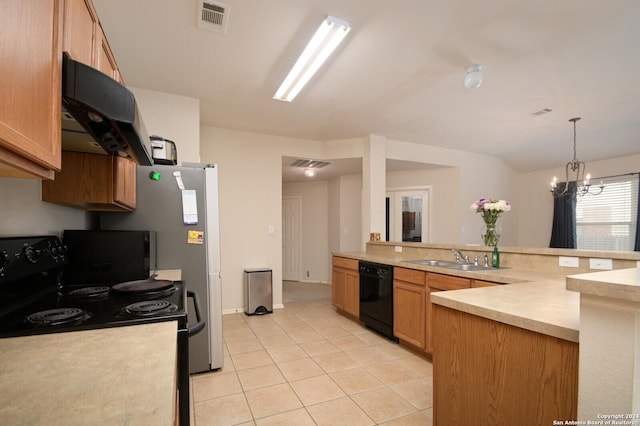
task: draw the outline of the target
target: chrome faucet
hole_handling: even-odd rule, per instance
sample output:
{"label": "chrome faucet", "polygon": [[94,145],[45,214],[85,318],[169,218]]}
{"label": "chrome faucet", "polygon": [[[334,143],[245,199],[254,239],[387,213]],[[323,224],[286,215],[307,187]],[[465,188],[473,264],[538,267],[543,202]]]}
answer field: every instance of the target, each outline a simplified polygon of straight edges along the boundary
{"label": "chrome faucet", "polygon": [[469,257],[464,255],[460,250],[451,248],[453,249],[450,250],[455,254],[456,258],[456,263],[460,263],[458,262],[462,259],[465,263],[469,263]]}

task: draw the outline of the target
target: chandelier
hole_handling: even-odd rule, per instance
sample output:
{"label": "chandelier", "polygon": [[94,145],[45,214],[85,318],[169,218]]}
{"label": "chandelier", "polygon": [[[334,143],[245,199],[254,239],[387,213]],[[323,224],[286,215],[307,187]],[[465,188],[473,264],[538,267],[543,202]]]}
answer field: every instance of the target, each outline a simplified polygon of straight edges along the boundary
{"label": "chandelier", "polygon": [[576,185],[577,195],[582,196],[589,194],[594,195],[600,194],[604,188],[602,180],[597,190],[591,191],[591,175],[587,172],[585,176],[585,163],[578,160],[576,156],[576,122],[582,118],[578,117],[568,120],[573,123],[573,160],[567,163],[565,167],[565,181],[559,183],[555,175],[551,183],[551,189],[550,191],[554,197],[559,197],[568,193],[570,179],[569,177],[571,169],[572,177],[575,173],[575,179],[573,179]]}

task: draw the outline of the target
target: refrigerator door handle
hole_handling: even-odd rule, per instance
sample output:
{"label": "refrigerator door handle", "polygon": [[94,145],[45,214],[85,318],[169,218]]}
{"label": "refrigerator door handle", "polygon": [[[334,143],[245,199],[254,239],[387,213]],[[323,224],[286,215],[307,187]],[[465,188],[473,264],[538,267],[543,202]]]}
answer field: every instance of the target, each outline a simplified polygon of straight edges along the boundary
{"label": "refrigerator door handle", "polygon": [[196,292],[191,291],[187,291],[187,297],[192,298],[194,303],[195,313],[197,322],[192,326],[188,328],[188,333],[189,337],[190,337],[202,331],[205,325],[205,321],[203,320],[200,312],[199,299]]}

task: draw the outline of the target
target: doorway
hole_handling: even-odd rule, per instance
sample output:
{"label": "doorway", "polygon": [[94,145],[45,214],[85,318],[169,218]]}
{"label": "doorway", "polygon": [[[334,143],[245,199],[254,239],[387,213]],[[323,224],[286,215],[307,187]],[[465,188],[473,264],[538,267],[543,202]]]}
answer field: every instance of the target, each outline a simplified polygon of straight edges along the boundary
{"label": "doorway", "polygon": [[300,281],[300,275],[301,225],[301,197],[297,196],[289,196],[283,197],[282,204],[282,256],[283,280],[292,281]]}
{"label": "doorway", "polygon": [[389,241],[418,242],[430,242],[430,197],[431,187],[426,188],[412,189],[401,189],[389,190],[386,195],[387,211],[386,223],[387,225],[386,233]]}

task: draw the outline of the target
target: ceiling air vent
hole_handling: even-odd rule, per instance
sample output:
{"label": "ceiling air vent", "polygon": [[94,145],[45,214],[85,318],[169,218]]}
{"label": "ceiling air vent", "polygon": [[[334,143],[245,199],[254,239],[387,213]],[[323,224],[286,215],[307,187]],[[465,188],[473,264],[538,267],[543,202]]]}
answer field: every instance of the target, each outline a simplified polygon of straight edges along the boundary
{"label": "ceiling air vent", "polygon": [[306,169],[313,168],[322,168],[332,163],[328,162],[322,161],[303,159],[298,159],[289,164],[291,167],[308,168]]}
{"label": "ceiling air vent", "polygon": [[228,18],[230,10],[228,5],[216,2],[205,0],[198,0],[199,4],[199,12],[198,23],[200,27],[223,33],[226,33]]}

